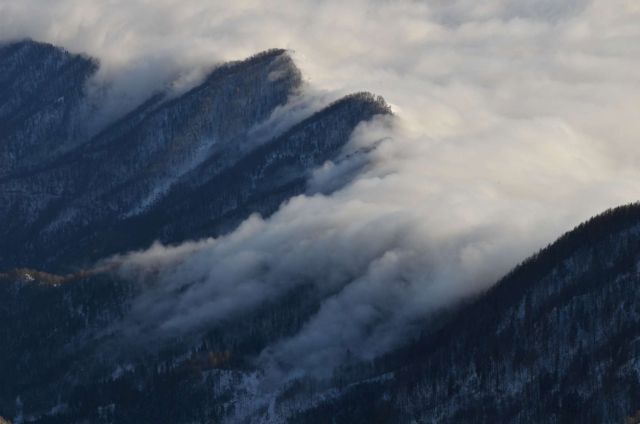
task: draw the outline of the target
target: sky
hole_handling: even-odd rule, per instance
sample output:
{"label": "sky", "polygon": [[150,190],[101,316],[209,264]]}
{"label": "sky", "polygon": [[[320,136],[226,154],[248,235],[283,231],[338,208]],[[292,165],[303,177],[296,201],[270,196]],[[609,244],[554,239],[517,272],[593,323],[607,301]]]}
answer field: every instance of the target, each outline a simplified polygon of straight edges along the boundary
{"label": "sky", "polygon": [[[292,199],[268,220],[253,215],[236,231],[219,239],[195,240],[179,246],[154,245],[148,250],[117,256],[122,272],[142,279],[161,270],[157,288],[140,300],[134,311],[152,322],[158,336],[176,334],[225,317],[239,315],[301,284],[310,282],[328,294],[320,309],[297,334],[271,345],[255,360],[260,364],[288,364],[287,373],[317,373],[344,360],[346,349],[365,359],[395,347],[419,330],[417,322],[450,303],[485,289],[512,267],[577,224],[606,209],[639,200],[640,154],[640,3],[636,0],[449,0],[401,1],[375,0],[274,1],[118,0],[91,2],[84,0],[0,0],[0,41],[27,37],[56,44],[100,58],[101,68],[92,84],[109,87],[111,109],[131,107],[158,88],[169,87],[179,92],[197,83],[216,62],[239,59],[272,47],[288,48],[306,78],[307,96],[335,97],[362,89],[383,96],[394,110],[394,118],[380,118],[359,126],[344,152],[377,144],[368,166],[345,188],[326,196],[322,188],[343,174],[350,162],[327,163],[315,171],[307,194]],[[199,282],[179,298],[171,295],[173,287],[186,281]]]}

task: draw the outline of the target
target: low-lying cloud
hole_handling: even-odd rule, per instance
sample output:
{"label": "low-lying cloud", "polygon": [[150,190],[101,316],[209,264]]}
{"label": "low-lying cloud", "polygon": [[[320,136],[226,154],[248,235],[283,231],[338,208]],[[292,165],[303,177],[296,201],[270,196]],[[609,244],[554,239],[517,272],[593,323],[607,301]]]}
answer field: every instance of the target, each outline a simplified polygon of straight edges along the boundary
{"label": "low-lying cloud", "polygon": [[[4,39],[28,36],[101,57],[104,66],[99,77],[127,90],[138,85],[140,98],[160,85],[188,86],[217,61],[240,58],[271,47],[289,47],[312,88],[334,93],[368,90],[384,96],[393,106],[397,118],[382,118],[359,126],[346,151],[375,146],[366,165],[346,153],[340,164],[327,164],[315,172],[308,195],[293,198],[268,220],[253,216],[228,236],[171,247],[157,246],[116,259],[125,273],[143,278],[157,278],[155,288],[134,307],[153,334],[178,334],[243,312],[300,284],[313,284],[328,297],[299,333],[267,348],[257,360],[263,364],[284,364],[290,373],[318,372],[352,354],[365,359],[391,348],[412,334],[416,322],[444,305],[485,288],[521,260],[579,222],[607,208],[637,200],[640,192],[640,122],[637,105],[640,94],[640,7],[636,0],[595,0],[527,1],[523,0],[390,2],[380,0],[322,1],[165,1],[153,4],[143,1],[88,2],[63,0],[45,8],[36,0],[0,1],[0,37]],[[329,196],[326,191],[346,173],[352,182]]]}

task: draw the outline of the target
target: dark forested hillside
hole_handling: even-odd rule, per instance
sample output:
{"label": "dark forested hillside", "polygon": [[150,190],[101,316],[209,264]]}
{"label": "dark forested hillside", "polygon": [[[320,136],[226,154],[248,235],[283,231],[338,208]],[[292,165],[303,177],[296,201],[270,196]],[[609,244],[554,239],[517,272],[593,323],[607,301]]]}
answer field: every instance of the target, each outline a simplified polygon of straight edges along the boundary
{"label": "dark forested hillside", "polygon": [[355,386],[338,399],[324,404],[297,417],[301,422],[325,422],[330,417],[336,422],[365,422],[367,418],[385,417],[384,422],[493,423],[497,422],[586,423],[620,423],[640,409],[640,304],[638,267],[640,263],[640,205],[635,204],[611,210],[581,225],[515,269],[492,289],[467,306],[461,307],[450,321],[437,331],[427,333],[414,343],[383,358],[364,369],[371,375],[393,375],[384,381],[369,381]]}
{"label": "dark forested hillside", "polygon": [[0,45],[0,178],[14,172],[27,169],[44,160],[50,160],[62,154],[84,141],[82,133],[82,102],[84,85],[97,69],[97,61],[81,55],[74,55],[52,45],[25,41],[10,44]]}
{"label": "dark forested hillside", "polygon": [[[368,94],[349,96],[301,122],[292,122],[288,131],[266,140],[256,140],[251,130],[266,119],[300,89],[301,75],[286,51],[274,49],[244,60],[219,66],[199,85],[181,96],[164,101],[157,95],[89,140],[79,142],[68,119],[55,121],[69,145],[80,145],[61,156],[49,155],[19,172],[17,167],[24,162],[14,155],[0,178],[0,222],[11,223],[0,227],[0,269],[22,266],[68,269],[116,252],[147,246],[155,239],[171,242],[216,235],[223,229],[228,229],[252,212],[270,213],[285,199],[304,191],[307,174],[315,167],[336,156],[358,123],[390,111],[384,102]],[[61,93],[73,93],[74,105],[82,101],[84,81],[95,67],[95,62],[50,46],[30,41],[2,47],[0,66],[13,69],[16,74],[35,73],[28,83],[19,80],[7,82],[7,91],[30,94],[32,82],[43,79],[50,91],[54,80]],[[1,109],[7,117],[35,131],[40,125],[22,117],[24,100],[16,94],[17,101],[7,98]],[[26,141],[19,133],[3,133],[0,148],[11,145],[15,136],[21,146],[32,143],[34,149],[46,149],[53,133],[48,127],[39,129],[48,137]],[[75,65],[66,62],[86,63],[87,72],[73,80],[66,76]]]}
{"label": "dark forested hillside", "polygon": [[295,332],[317,308],[321,298],[311,287],[297,289],[237,320],[209,328],[194,337],[167,341],[166,345],[147,347],[123,335],[122,324],[142,287],[111,275],[84,270],[108,255],[145,247],[156,241],[173,242],[215,236],[231,230],[251,213],[271,214],[286,199],[304,192],[311,172],[328,160],[336,159],[359,123],[391,111],[384,101],[367,93],[353,94],[300,118],[295,115],[270,124],[272,114],[301,92],[302,76],[286,51],[277,49],[216,67],[201,83],[181,95],[159,92],[122,117],[90,132],[83,126],[92,109],[86,86],[98,68],[98,61],[47,44],[23,41],[0,46],[0,279],[0,382],[0,416],[36,422],[179,422],[202,418],[215,421],[229,414],[219,401],[237,392],[252,357],[273,340]]}
{"label": "dark forested hillside", "polygon": [[161,350],[150,350],[129,341],[124,351],[116,328],[140,288],[107,275],[70,275],[61,277],[24,270],[0,276],[2,295],[1,317],[3,338],[13,342],[2,345],[2,373],[11,383],[2,386],[0,409],[9,417],[17,414],[16,396],[20,396],[19,407],[39,417],[34,422],[79,422],[83,420],[132,423],[152,418],[161,422],[256,422],[266,421],[315,423],[416,422],[488,423],[501,422],[568,422],[619,423],[640,408],[639,362],[640,299],[636,294],[640,256],[640,205],[631,205],[606,212],[570,232],[511,272],[490,291],[459,307],[411,343],[368,363],[351,362],[337,370],[330,384],[302,378],[281,388],[268,412],[252,390],[256,370],[251,359],[273,340],[295,333],[316,310],[322,297],[311,287],[303,286],[234,320],[228,320],[197,335],[168,340]]}

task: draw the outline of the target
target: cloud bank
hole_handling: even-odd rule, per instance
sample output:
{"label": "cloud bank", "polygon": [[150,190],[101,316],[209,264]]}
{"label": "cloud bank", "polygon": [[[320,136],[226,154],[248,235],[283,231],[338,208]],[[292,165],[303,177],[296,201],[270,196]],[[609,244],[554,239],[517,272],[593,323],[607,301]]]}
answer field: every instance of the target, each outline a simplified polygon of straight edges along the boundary
{"label": "cloud bank", "polygon": [[[104,63],[97,80],[137,100],[161,86],[187,87],[218,61],[237,59],[271,47],[289,47],[312,88],[337,94],[368,89],[387,98],[398,117],[362,124],[354,134],[341,163],[329,163],[316,171],[307,195],[294,198],[269,219],[253,217],[228,236],[171,247],[157,245],[148,250],[117,258],[123,272],[143,278],[158,278],[155,289],[136,306],[152,334],[175,334],[243,312],[298,285],[311,284],[328,293],[325,302],[299,333],[267,348],[257,360],[263,364],[285,364],[288,373],[318,372],[343,360],[347,351],[365,359],[391,348],[412,334],[416,322],[444,305],[485,288],[521,260],[579,222],[607,208],[640,198],[640,122],[637,104],[640,94],[640,6],[636,0],[521,0],[385,1],[381,0],[319,1],[124,1],[94,2],[63,0],[46,4],[35,0],[0,0],[0,39],[32,37],[98,56]],[[328,196],[322,188],[351,169],[362,169],[349,185]],[[349,150],[376,145],[366,168],[347,159]]]}

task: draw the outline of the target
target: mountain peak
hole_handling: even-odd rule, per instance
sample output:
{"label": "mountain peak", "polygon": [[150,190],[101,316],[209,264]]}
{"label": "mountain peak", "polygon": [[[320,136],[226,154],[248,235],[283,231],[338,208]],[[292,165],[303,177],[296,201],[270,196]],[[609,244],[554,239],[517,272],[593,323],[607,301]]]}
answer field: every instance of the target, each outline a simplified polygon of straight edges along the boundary
{"label": "mountain peak", "polygon": [[251,72],[251,70],[266,69],[270,72],[269,77],[270,80],[287,79],[293,88],[298,88],[302,81],[302,74],[287,50],[274,48],[261,52],[242,60],[230,61],[216,66],[208,75],[203,85],[216,81],[228,74],[240,72]]}
{"label": "mountain peak", "polygon": [[[38,41],[28,38],[17,40],[0,42],[0,69],[6,70],[4,68],[11,59],[16,59],[19,65],[25,66],[25,60],[38,61],[45,64],[44,69],[49,61],[57,61],[60,65],[72,60],[81,60],[92,64],[96,71],[99,64],[99,60],[83,53],[73,53],[62,47],[45,42]],[[0,80],[10,77],[11,75],[3,71],[0,75]]]}
{"label": "mountain peak", "polygon": [[87,56],[74,54],[53,45],[29,40],[23,40],[0,45],[0,131],[2,138],[0,145],[0,176],[28,168],[43,159],[50,159],[73,147],[81,141],[79,135],[81,125],[80,110],[84,96],[84,87],[87,80],[98,70],[98,61]]}

